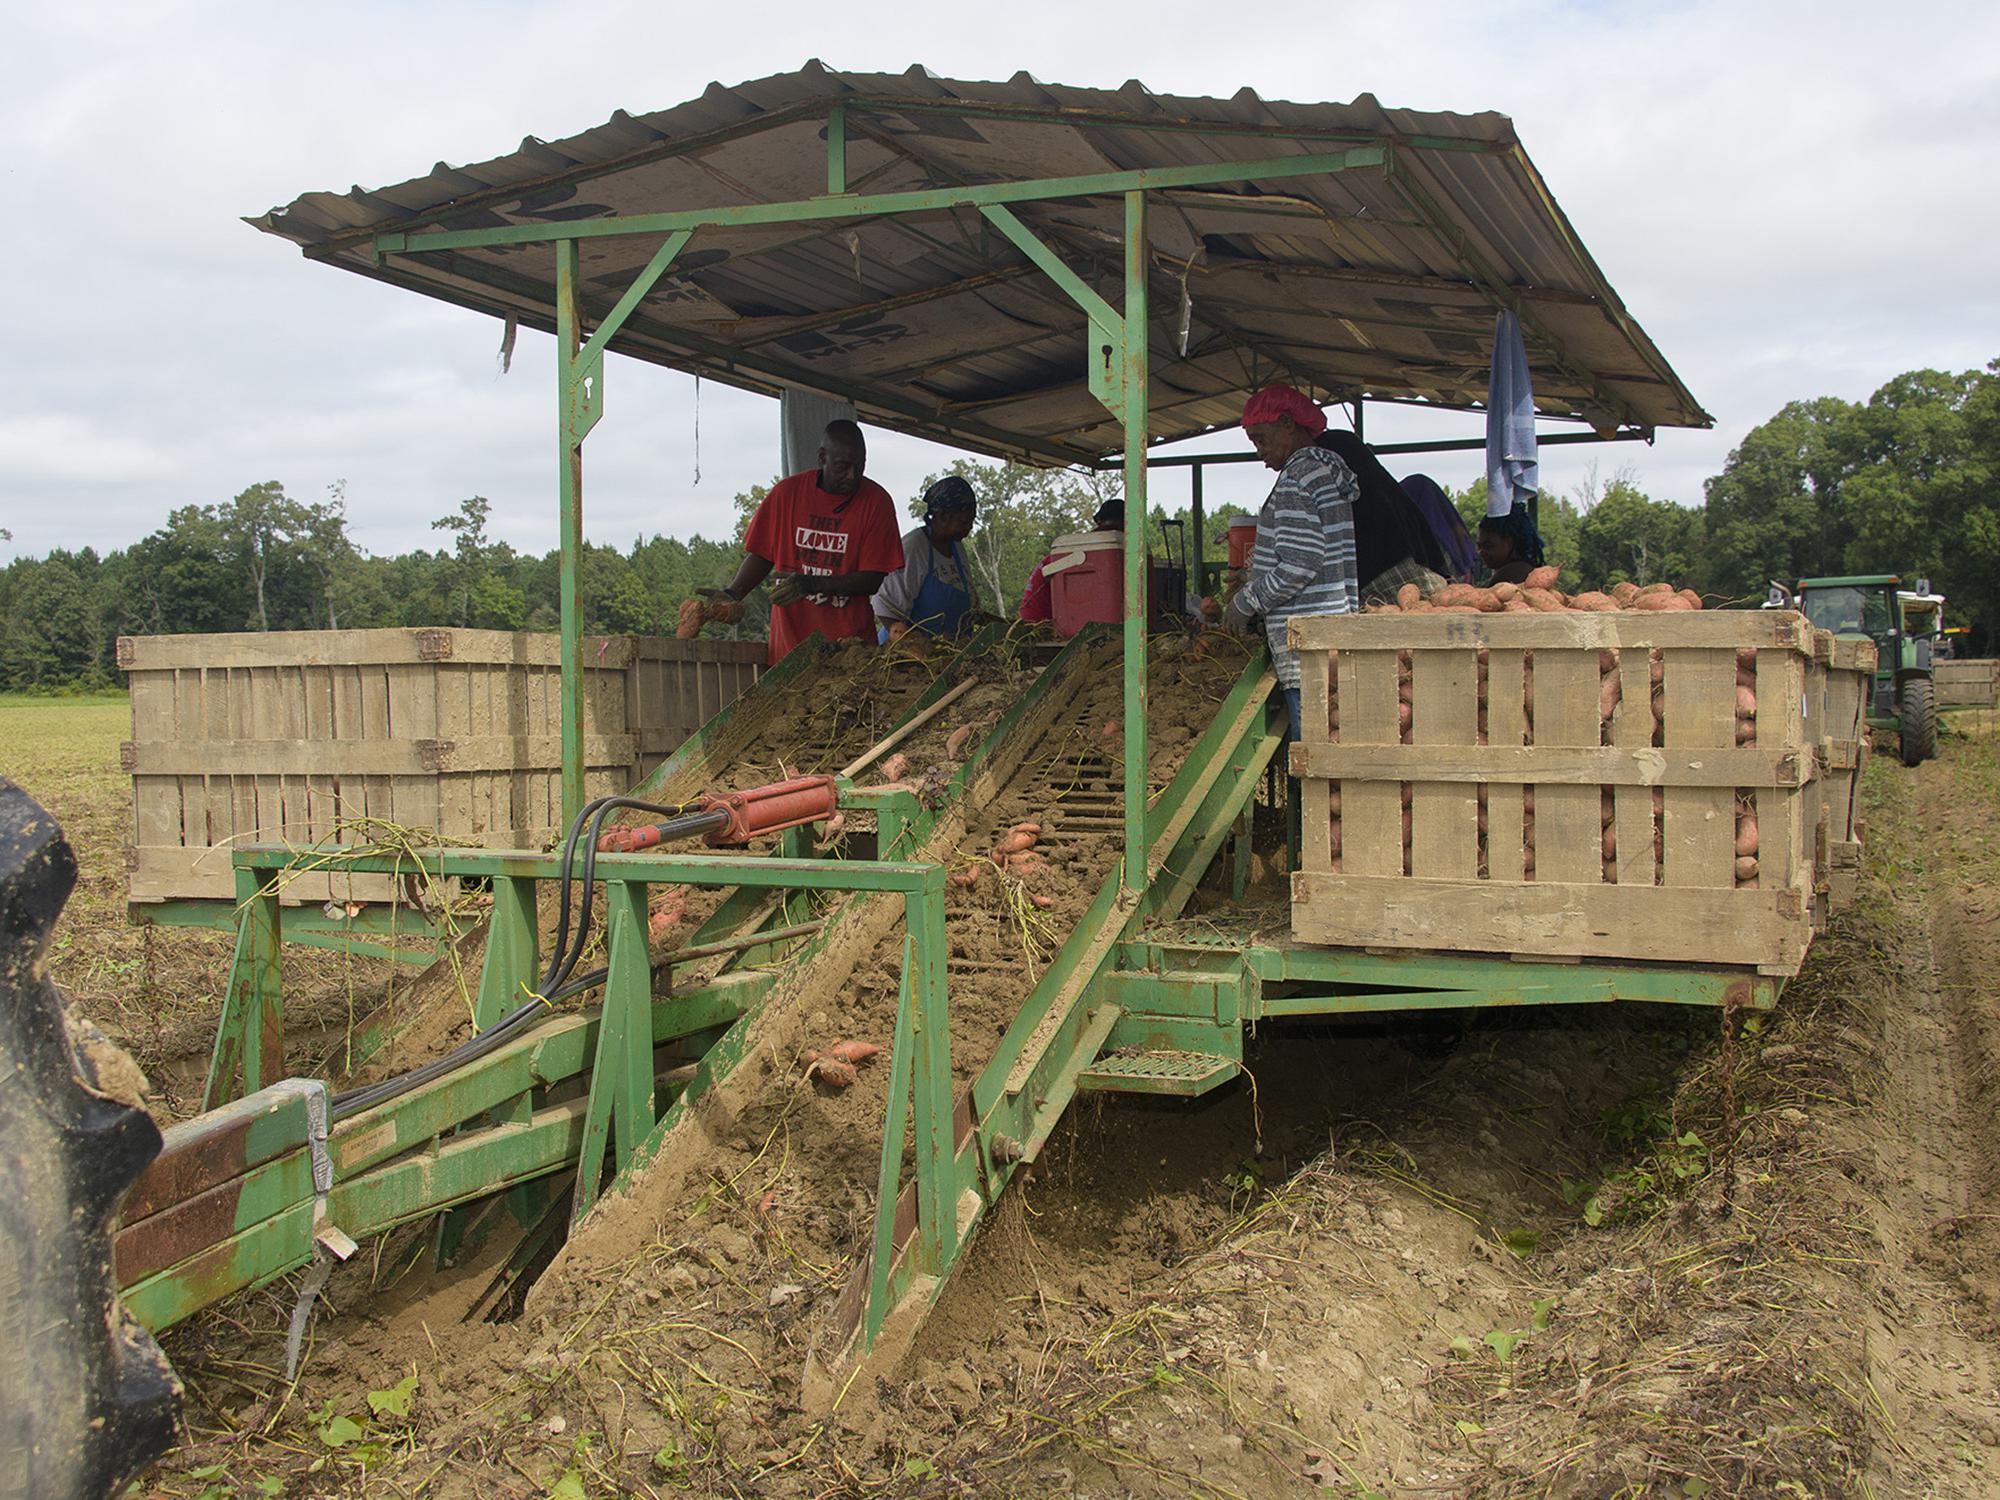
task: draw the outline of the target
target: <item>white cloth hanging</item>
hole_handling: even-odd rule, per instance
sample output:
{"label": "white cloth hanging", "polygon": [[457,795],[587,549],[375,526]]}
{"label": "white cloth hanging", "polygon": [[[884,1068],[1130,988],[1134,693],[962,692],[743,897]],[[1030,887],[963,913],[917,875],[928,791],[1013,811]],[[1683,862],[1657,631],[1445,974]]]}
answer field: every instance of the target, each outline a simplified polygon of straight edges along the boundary
{"label": "white cloth hanging", "polygon": [[1488,516],[1505,516],[1518,504],[1525,504],[1539,488],[1535,411],[1529,368],[1518,318],[1512,311],[1501,311],[1495,323],[1487,412],[1486,452]]}

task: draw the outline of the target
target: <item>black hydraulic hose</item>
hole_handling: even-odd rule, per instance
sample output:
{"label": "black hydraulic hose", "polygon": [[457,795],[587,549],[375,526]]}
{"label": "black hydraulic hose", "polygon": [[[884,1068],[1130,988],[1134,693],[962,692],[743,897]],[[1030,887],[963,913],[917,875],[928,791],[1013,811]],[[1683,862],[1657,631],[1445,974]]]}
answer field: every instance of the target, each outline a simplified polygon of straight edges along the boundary
{"label": "black hydraulic hose", "polygon": [[[603,797],[586,804],[573,821],[565,841],[559,897],[558,929],[554,951],[533,997],[448,1053],[405,1073],[333,1096],[329,1106],[333,1120],[348,1118],[426,1085],[489,1053],[527,1027],[537,1014],[549,1011],[559,1001],[604,984],[608,970],[598,969],[573,980],[570,976],[587,943],[590,927],[590,893],[594,883],[596,845],[605,817],[616,809],[627,808],[668,817],[668,837],[701,831],[713,823],[711,814],[686,815],[686,805],[666,806],[623,797]],[[577,842],[587,822],[590,826],[582,873],[583,897],[574,940],[569,940],[571,876]]]}

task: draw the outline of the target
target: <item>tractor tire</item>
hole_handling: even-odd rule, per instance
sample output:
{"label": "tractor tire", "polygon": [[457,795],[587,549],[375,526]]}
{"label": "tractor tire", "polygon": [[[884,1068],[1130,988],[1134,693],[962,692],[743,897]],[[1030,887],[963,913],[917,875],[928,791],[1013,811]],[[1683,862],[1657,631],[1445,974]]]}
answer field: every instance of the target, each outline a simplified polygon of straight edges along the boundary
{"label": "tractor tire", "polygon": [[49,935],[76,881],[76,859],[52,818],[13,783],[0,777],[0,1324],[0,1500],[31,1496],[91,1500],[112,1495],[174,1443],[181,1387],[152,1337],[126,1312],[115,1294],[111,1226],[124,1194],[160,1149],[161,1135],[141,1105],[143,1075],[101,1033],[71,1015],[66,1000],[48,979],[43,962]]}
{"label": "tractor tire", "polygon": [[1900,730],[1901,756],[1904,765],[1912,767],[1927,759],[1934,758],[1937,752],[1937,719],[1933,681],[1927,677],[1910,679],[1903,686]]}

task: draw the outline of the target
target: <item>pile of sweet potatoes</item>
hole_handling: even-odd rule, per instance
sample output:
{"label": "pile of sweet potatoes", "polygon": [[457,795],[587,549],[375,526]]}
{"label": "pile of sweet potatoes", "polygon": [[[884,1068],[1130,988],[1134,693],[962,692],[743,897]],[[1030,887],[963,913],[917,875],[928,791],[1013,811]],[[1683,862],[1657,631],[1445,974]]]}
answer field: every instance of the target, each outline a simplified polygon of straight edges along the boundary
{"label": "pile of sweet potatoes", "polygon": [[1560,570],[1551,565],[1533,570],[1522,584],[1498,583],[1486,586],[1450,582],[1427,596],[1415,582],[1401,586],[1396,601],[1368,604],[1368,612],[1428,613],[1575,612],[1598,613],[1626,610],[1652,612],[1702,609],[1701,597],[1692,590],[1661,582],[1643,586],[1621,581],[1607,592],[1587,591],[1568,596],[1556,588]]}

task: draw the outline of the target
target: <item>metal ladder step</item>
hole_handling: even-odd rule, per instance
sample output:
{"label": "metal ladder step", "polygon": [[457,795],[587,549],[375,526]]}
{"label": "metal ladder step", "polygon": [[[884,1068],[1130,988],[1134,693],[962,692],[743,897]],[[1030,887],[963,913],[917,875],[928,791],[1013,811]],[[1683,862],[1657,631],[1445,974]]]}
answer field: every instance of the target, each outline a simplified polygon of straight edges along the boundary
{"label": "metal ladder step", "polygon": [[1214,1054],[1185,1051],[1132,1049],[1099,1059],[1077,1076],[1078,1091],[1134,1092],[1191,1097],[1201,1095],[1233,1078],[1241,1070],[1238,1061]]}

